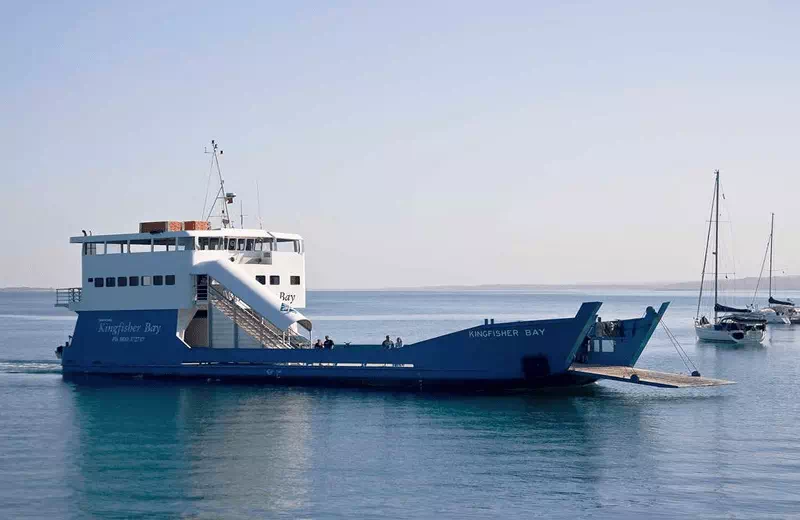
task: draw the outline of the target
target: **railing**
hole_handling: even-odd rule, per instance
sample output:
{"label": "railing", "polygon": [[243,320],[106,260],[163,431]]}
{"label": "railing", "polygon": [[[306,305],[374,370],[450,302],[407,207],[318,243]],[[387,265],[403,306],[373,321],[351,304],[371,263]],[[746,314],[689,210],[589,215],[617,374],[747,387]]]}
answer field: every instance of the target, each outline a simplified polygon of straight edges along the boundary
{"label": "railing", "polygon": [[82,289],[78,287],[74,288],[68,288],[56,289],[56,307],[69,307],[72,303],[80,303],[82,295]]}
{"label": "railing", "polygon": [[219,284],[209,284],[207,286],[209,301],[226,316],[231,319],[234,323],[261,344],[265,348],[279,348],[286,349],[310,347],[310,340],[296,333],[282,331],[270,322],[254,311],[239,298]]}

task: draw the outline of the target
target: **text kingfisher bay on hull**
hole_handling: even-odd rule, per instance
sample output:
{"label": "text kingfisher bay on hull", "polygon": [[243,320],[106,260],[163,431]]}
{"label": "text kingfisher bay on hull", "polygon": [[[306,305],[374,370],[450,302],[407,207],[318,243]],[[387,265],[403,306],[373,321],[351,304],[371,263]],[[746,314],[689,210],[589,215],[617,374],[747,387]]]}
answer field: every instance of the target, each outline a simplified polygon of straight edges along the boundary
{"label": "text kingfisher bay on hull", "polygon": [[[495,329],[493,330],[475,330],[469,331],[469,337],[472,338],[501,337],[520,337],[520,330],[516,329],[503,329],[501,330]],[[545,328],[539,329],[523,329],[522,332],[525,337],[538,336],[543,336],[545,333]]]}

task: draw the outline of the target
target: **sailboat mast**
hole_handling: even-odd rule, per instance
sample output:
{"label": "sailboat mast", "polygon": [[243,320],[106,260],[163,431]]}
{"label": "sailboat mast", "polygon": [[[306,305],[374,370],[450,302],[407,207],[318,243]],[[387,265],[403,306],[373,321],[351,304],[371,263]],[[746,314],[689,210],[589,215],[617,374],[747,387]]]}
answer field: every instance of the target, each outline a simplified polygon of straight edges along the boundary
{"label": "sailboat mast", "polygon": [[715,190],[715,246],[714,251],[715,261],[714,276],[715,274],[714,283],[714,320],[716,323],[717,317],[718,289],[718,274],[719,244],[719,169],[714,172],[716,177]]}
{"label": "sailboat mast", "polygon": [[769,243],[770,243],[770,248],[769,271],[769,298],[772,299],[772,283],[773,261],[773,248],[774,226],[774,212],[771,215],[771,227]]}

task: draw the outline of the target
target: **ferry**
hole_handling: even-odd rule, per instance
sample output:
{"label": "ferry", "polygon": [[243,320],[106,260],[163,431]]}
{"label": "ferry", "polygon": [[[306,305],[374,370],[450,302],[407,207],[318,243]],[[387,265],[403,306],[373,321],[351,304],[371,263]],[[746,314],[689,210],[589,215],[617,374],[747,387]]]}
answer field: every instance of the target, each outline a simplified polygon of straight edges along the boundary
{"label": "ferry", "polygon": [[217,143],[212,142],[212,152],[221,185],[206,220],[141,222],[137,232],[96,235],[85,232],[69,240],[81,248],[81,285],[56,291],[56,304],[78,314],[73,335],[57,351],[65,378],[81,378],[97,375],[145,378],[196,378],[212,381],[245,380],[265,383],[397,387],[416,389],[512,389],[589,384],[602,378],[671,387],[722,384],[719,380],[642,371],[632,369],[669,305],[666,301],[656,310],[649,306],[641,318],[603,322],[597,316],[601,302],[584,302],[573,317],[500,323],[486,318],[482,324],[397,348],[383,345],[338,345],[320,349],[311,320],[302,313],[307,304],[304,238],[297,234],[234,227],[229,211],[236,194],[226,191],[219,166]]}

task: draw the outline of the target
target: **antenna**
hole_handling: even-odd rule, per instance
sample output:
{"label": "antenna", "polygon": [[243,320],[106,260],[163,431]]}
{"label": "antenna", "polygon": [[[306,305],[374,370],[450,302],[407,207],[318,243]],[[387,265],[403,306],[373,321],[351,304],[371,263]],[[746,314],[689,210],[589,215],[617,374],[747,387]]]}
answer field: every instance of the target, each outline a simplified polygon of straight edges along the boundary
{"label": "antenna", "polygon": [[[233,203],[236,194],[232,192],[226,192],[224,186],[224,181],[219,163],[219,156],[223,155],[223,150],[219,149],[218,144],[212,138],[211,143],[211,151],[204,149],[204,153],[212,155],[209,179],[211,172],[216,166],[220,185],[216,196],[205,219],[209,221],[213,218],[219,218],[222,229],[223,228],[233,227],[228,206]],[[214,211],[219,202],[219,214],[214,215]]]}
{"label": "antenna", "polygon": [[244,216],[249,216],[243,213],[243,206],[242,199],[240,199],[240,228],[243,229],[244,229],[244,224],[243,222]]}
{"label": "antenna", "polygon": [[260,198],[260,194],[258,181],[256,178],[257,199],[258,219],[259,225],[259,229],[263,230],[263,224],[261,214]]}

